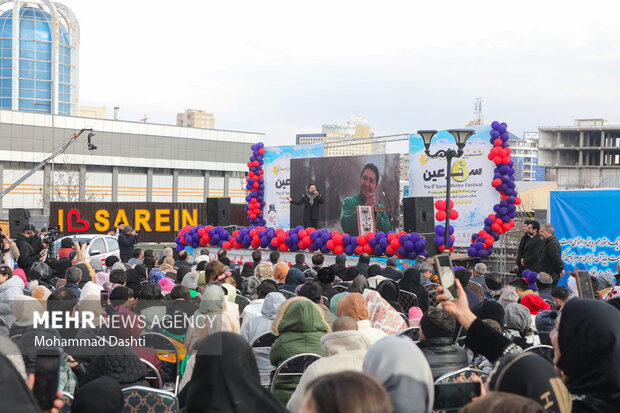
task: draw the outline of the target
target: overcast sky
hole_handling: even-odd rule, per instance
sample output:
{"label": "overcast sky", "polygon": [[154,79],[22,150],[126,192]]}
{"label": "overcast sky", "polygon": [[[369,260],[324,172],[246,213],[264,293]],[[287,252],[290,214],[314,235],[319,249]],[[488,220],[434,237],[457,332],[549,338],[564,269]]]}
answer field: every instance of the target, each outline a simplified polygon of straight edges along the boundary
{"label": "overcast sky", "polygon": [[463,127],[473,116],[474,98],[482,96],[484,121],[505,120],[514,134],[536,130],[539,125],[570,125],[575,118],[603,117],[616,124],[620,122],[620,25],[620,1],[523,1],[517,2],[475,1],[253,1],[63,0],[77,15],[81,28],[80,75],[80,105],[108,106],[108,117],[112,117],[113,106],[120,106],[120,119],[137,121],[146,113],[150,122],[175,124],[176,113],[192,107],[214,113],[216,128],[264,132],[268,144],[293,144],[296,133],[319,133],[323,123],[345,123],[351,115],[365,115],[375,135],[415,132],[419,129],[442,129]]}

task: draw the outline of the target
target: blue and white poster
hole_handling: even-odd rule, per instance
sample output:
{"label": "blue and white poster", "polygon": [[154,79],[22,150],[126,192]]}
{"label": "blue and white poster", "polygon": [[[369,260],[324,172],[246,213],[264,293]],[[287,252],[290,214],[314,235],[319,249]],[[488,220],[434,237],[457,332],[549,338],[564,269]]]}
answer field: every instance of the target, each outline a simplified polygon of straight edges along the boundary
{"label": "blue and white poster", "polygon": [[618,207],[620,203],[620,190],[594,190],[550,191],[549,222],[555,227],[555,234],[562,248],[562,258],[567,272],[577,269],[589,271],[591,275],[616,274],[616,266],[620,258],[620,220],[618,216]]}
{"label": "blue and white poster", "polygon": [[266,222],[267,227],[290,229],[290,204],[287,198],[290,194],[290,161],[294,158],[312,158],[324,156],[324,147],[322,143],[310,145],[299,145],[266,147],[266,152],[264,158],[265,206],[263,212]]}
{"label": "blue and white poster", "polygon": [[[454,207],[459,215],[458,219],[450,224],[455,228],[455,245],[461,247],[469,247],[472,232],[478,232],[483,225],[484,219],[494,212],[493,207],[498,201],[498,194],[491,184],[494,177],[495,164],[486,157],[493,145],[489,142],[491,126],[480,126],[471,128],[477,132],[470,137],[465,146],[463,156],[452,160],[451,175],[451,198],[454,202]],[[418,134],[411,134],[410,140],[409,193],[410,197],[426,197],[431,196],[436,200],[444,200],[446,195],[446,181],[445,177],[447,164],[445,158],[430,158],[426,155],[423,140]],[[430,153],[433,154],[441,149],[457,149],[454,137],[446,129],[438,132],[431,142]],[[436,222],[436,225],[444,223]]]}

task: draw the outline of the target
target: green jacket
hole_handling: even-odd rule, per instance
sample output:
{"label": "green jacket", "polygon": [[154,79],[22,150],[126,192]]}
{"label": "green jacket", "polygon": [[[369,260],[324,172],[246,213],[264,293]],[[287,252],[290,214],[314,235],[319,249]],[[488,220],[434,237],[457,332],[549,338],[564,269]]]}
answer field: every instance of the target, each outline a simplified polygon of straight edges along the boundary
{"label": "green jacket", "polygon": [[[340,219],[343,232],[344,232],[352,236],[359,236],[358,229],[357,211],[356,207],[365,205],[366,199],[360,192],[358,195],[345,198],[342,208],[341,219]],[[381,211],[376,214],[376,223],[377,231],[382,231],[384,232],[393,231],[392,225],[385,211]],[[377,208],[386,208],[382,205],[378,203],[374,206]]]}
{"label": "green jacket", "polygon": [[[290,357],[303,353],[313,353],[323,356],[324,352],[320,342],[323,335],[330,331],[324,317],[323,311],[308,299],[301,297],[297,297],[288,300],[282,305],[272,326],[272,332],[279,336],[275,341],[270,350],[270,363],[276,367]],[[274,394],[285,406],[299,383],[300,376],[278,378],[276,382]]]}

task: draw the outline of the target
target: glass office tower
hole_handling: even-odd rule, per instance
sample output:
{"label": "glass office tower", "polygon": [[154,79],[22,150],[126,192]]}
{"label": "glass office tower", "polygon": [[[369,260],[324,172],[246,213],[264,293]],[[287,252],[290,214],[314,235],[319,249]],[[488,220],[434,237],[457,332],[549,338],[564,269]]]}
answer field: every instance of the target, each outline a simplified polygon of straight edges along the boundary
{"label": "glass office tower", "polygon": [[79,24],[75,16],[66,6],[46,0],[41,1],[30,1],[0,2],[0,11],[4,10],[0,16],[0,108],[25,111],[77,116],[78,112],[78,64],[79,42]]}

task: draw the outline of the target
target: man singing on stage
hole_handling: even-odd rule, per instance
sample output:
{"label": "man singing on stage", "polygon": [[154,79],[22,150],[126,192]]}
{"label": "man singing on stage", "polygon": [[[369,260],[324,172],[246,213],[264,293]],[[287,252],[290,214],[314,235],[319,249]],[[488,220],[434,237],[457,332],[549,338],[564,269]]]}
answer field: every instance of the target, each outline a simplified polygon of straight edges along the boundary
{"label": "man singing on stage", "polygon": [[[353,236],[359,235],[358,227],[357,206],[371,206],[383,209],[383,205],[377,203],[376,193],[380,178],[378,169],[373,163],[368,163],[363,167],[360,179],[360,191],[358,195],[345,198],[342,208],[341,219],[341,224],[343,232]],[[386,232],[394,230],[385,210],[376,213],[376,225],[377,231],[382,231]]]}
{"label": "man singing on stage", "polygon": [[303,225],[305,228],[312,227],[316,229],[318,228],[319,218],[319,204],[323,204],[324,200],[317,190],[315,184],[309,184],[306,193],[303,194],[299,200],[295,201],[291,197],[287,197],[288,201],[295,205],[300,205],[304,204],[303,221]]}

